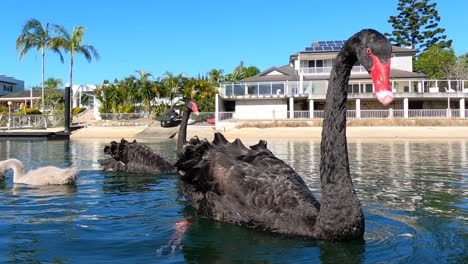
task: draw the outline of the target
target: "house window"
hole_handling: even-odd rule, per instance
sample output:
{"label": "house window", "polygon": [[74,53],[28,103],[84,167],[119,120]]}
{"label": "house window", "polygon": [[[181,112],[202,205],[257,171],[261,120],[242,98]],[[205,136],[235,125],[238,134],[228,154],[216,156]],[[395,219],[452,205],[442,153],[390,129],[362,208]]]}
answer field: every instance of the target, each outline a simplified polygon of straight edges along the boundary
{"label": "house window", "polygon": [[359,93],[359,84],[348,84],[348,90],[347,88],[348,93]]}
{"label": "house window", "polygon": [[365,84],[365,88],[363,89],[365,89],[365,93],[373,93],[373,85],[371,84]]}
{"label": "house window", "polygon": [[323,60],[316,60],[316,67],[323,67]]}
{"label": "house window", "polygon": [[3,90],[8,92],[12,92],[13,90],[13,86],[9,85],[8,86],[4,84],[3,86]]}
{"label": "house window", "polygon": [[324,60],[324,67],[330,67],[331,68],[333,64],[333,60],[331,59],[326,59],[328,60]]}
{"label": "house window", "polygon": [[280,95],[284,94],[284,84],[272,84],[272,90],[273,94]]}

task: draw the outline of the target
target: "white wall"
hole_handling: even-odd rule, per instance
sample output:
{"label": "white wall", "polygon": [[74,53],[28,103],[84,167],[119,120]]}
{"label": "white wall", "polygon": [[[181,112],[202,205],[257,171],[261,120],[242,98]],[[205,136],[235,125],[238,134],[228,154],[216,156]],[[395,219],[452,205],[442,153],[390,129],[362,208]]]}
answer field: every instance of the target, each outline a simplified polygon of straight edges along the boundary
{"label": "white wall", "polygon": [[413,71],[412,66],[412,57],[410,56],[393,56],[391,62],[391,68],[396,69],[405,70],[403,71],[408,71],[412,72]]}
{"label": "white wall", "polygon": [[235,112],[233,117],[239,119],[263,119],[272,120],[274,114],[274,118],[287,118],[287,100],[277,99],[269,100],[263,99],[265,100],[237,100],[235,107]]}

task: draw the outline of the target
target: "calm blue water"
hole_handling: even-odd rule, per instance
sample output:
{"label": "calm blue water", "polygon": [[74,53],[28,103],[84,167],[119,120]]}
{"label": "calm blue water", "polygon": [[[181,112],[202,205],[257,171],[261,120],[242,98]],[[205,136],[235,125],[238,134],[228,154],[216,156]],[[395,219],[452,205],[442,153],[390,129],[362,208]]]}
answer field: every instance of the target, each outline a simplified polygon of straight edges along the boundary
{"label": "calm blue water", "polygon": [[[362,142],[349,142],[350,161],[354,184],[363,204],[366,220],[365,242],[320,242],[284,237],[199,218],[178,193],[178,181],[175,175],[132,175],[102,171],[96,159],[107,157],[102,152],[105,141],[0,141],[0,160],[19,157],[28,169],[49,165],[62,167],[75,166],[82,170],[76,185],[35,187],[13,184],[11,171],[0,183],[0,263],[186,263],[454,263],[468,263],[468,141],[433,142],[387,141],[378,143]],[[315,194],[319,197],[319,141],[269,141],[269,148],[279,157],[289,162],[306,180]],[[147,143],[165,153],[171,160],[175,159],[174,140]],[[187,232],[179,238],[173,224],[190,216],[192,222]]]}

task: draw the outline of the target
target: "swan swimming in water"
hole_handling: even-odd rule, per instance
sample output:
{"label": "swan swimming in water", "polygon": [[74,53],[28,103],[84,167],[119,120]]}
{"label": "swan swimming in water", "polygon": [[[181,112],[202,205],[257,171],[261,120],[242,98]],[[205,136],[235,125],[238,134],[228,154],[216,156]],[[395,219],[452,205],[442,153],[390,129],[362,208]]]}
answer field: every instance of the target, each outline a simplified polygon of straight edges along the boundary
{"label": "swan swimming in water", "polygon": [[247,149],[238,138],[231,144],[221,133],[216,133],[212,142],[194,137],[184,145],[176,165],[182,181],[182,191],[189,204],[196,208],[200,216],[224,222],[233,223],[266,231],[323,240],[354,240],[363,238],[365,227],[364,217],[359,199],[353,186],[349,168],[346,133],[346,117],[347,87],[352,67],[358,61],[368,70],[373,80],[376,97],[383,105],[387,105],[393,101],[393,95],[389,82],[390,57],[392,48],[390,42],[380,33],[370,28],[357,33],[347,40],[335,59],[329,80],[325,106],[325,113],[322,132],[320,169],[321,191],[321,202],[316,199],[304,181],[292,168],[269,151],[265,140]]}
{"label": "swan swimming in water", "polygon": [[12,169],[13,171],[13,182],[18,183],[32,185],[50,185],[67,184],[71,184],[75,182],[79,174],[78,170],[74,168],[69,168],[63,169],[51,166],[44,167],[33,170],[31,170],[25,174],[24,167],[21,161],[16,159],[8,159],[0,162],[0,175],[3,176],[6,171]]}
{"label": "swan swimming in water", "polygon": [[[105,146],[104,153],[112,156],[107,159],[102,159],[98,160],[101,166],[106,170],[134,173],[149,173],[153,174],[168,173],[175,173],[176,169],[172,163],[159,153],[148,146],[135,141],[129,142],[123,139],[119,142],[112,141],[109,146]],[[192,111],[195,115],[199,115],[198,106],[194,99],[185,99],[185,109],[183,113],[180,125],[177,147],[177,153],[181,153],[182,146],[186,140],[186,131],[189,118]]]}

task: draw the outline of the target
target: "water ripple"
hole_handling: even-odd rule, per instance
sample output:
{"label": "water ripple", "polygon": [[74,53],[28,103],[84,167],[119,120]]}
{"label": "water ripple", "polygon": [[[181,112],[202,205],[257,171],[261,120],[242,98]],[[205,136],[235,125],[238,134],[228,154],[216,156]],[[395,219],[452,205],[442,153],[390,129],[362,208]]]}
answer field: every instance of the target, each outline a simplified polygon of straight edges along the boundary
{"label": "water ripple", "polygon": [[[468,224],[468,159],[466,141],[425,143],[408,141],[376,143],[357,141],[348,144],[350,167],[354,185],[362,203],[366,221],[365,241],[333,243],[290,238],[199,218],[180,195],[177,175],[134,175],[101,171],[97,160],[104,157],[102,150],[106,142],[20,141],[0,141],[0,149],[7,150],[0,154],[0,160],[21,155],[28,169],[46,165],[66,167],[75,166],[82,170],[75,185],[38,187],[13,184],[11,172],[0,183],[0,245],[0,263],[54,262],[81,263],[89,262],[138,263],[156,262],[161,263],[185,262],[200,263],[256,263],[261,262],[278,263],[462,263],[467,260],[466,248]],[[272,151],[298,171],[315,194],[320,198],[320,178],[319,174],[320,146],[319,142],[269,141]],[[174,140],[148,143],[175,161]],[[186,218],[191,218],[190,229],[179,238],[173,224]]]}

